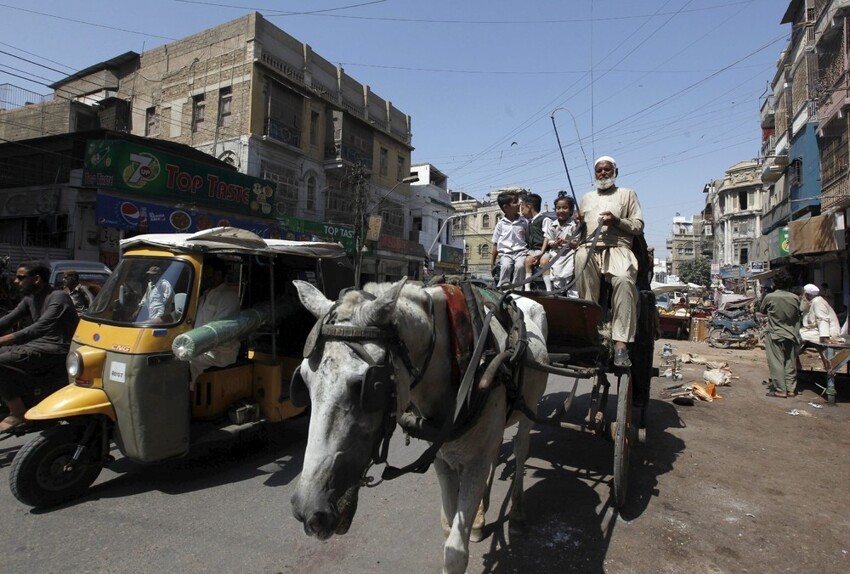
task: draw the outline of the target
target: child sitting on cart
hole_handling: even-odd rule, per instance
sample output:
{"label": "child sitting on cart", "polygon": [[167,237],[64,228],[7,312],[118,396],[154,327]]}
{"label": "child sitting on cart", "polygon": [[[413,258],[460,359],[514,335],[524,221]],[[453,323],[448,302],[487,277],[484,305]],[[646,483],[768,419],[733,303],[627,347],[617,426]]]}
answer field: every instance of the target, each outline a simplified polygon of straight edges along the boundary
{"label": "child sitting on cart", "polygon": [[554,262],[551,269],[545,272],[544,276],[551,274],[551,282],[546,280],[547,290],[566,290],[566,295],[570,297],[579,297],[574,284],[574,254],[575,242],[573,238],[576,228],[576,224],[572,219],[575,206],[574,200],[564,191],[560,191],[555,202],[555,209],[557,220],[551,221],[549,225],[544,225],[544,241],[542,249],[544,254],[539,263],[544,266],[566,245],[572,241],[571,248],[560,255]]}

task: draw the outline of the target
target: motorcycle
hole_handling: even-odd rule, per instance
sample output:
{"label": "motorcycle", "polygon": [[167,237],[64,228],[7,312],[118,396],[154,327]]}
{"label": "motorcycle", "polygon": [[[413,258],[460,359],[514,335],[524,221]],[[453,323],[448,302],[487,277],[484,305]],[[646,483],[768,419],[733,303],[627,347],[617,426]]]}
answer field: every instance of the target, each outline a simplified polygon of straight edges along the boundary
{"label": "motorcycle", "polygon": [[[36,507],[54,506],[82,495],[114,458],[110,452],[113,442],[126,459],[147,464],[182,457],[199,443],[262,437],[268,426],[303,413],[288,398],[290,374],[300,362],[303,345],[316,320],[301,305],[291,285],[292,279],[309,280],[331,297],[353,284],[353,271],[340,244],[264,239],[246,230],[225,227],[205,230],[194,234],[141,235],[122,241],[123,258],[79,322],[66,363],[65,385],[25,413],[25,423],[15,428],[19,433],[41,431],[16,454],[9,471],[12,494],[24,504]],[[237,292],[242,306],[239,314],[195,328],[194,322],[198,312],[204,267],[216,263],[211,258],[222,260],[228,265],[227,286]],[[241,349],[236,364],[204,370],[190,392],[189,360],[228,341],[240,341]],[[146,277],[155,266],[172,288],[163,315],[152,320],[145,293]]]}
{"label": "motorcycle", "polygon": [[713,315],[709,325],[708,341],[711,346],[724,349],[736,344],[748,349],[755,347],[759,340],[761,331],[761,325],[753,315],[745,309],[723,310],[717,309]]}

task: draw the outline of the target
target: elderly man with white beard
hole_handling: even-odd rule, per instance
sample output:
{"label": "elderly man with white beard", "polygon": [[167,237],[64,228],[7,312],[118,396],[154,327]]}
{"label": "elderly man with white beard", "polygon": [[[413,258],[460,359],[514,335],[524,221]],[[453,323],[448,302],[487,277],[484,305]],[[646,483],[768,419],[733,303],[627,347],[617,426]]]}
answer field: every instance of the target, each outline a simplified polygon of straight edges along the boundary
{"label": "elderly man with white beard", "polygon": [[[579,297],[599,303],[601,281],[603,277],[612,285],[611,338],[614,342],[614,366],[623,368],[631,366],[627,344],[633,342],[636,331],[638,293],[636,286],[638,262],[632,250],[632,240],[643,232],[644,226],[642,211],[634,190],[616,186],[615,182],[618,172],[615,160],[609,156],[601,156],[594,164],[596,190],[585,195],[580,201],[580,213],[577,218],[586,222],[585,233],[576,253],[575,266]],[[593,237],[601,225],[601,230],[594,244]]]}

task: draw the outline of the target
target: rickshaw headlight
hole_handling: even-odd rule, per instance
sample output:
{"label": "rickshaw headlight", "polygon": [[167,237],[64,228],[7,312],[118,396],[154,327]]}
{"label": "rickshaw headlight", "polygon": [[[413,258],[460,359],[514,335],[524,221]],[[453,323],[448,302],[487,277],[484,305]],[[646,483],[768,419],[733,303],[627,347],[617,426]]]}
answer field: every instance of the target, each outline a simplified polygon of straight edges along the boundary
{"label": "rickshaw headlight", "polygon": [[73,351],[66,357],[66,369],[69,376],[75,379],[82,374],[84,366],[82,356],[77,351]]}

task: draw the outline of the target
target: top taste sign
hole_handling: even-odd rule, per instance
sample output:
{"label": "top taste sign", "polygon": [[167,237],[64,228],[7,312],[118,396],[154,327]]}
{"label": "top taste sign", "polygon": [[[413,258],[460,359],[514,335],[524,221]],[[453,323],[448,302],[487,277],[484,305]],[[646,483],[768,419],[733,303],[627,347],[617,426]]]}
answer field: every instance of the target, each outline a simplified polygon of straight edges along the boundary
{"label": "top taste sign", "polygon": [[191,205],[200,205],[228,212],[261,217],[275,217],[275,187],[273,183],[228,170],[206,165],[136,144],[119,140],[100,140],[88,143],[86,150],[83,184],[90,187],[104,187],[150,198],[163,198],[173,202],[185,202]]}

